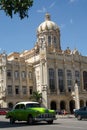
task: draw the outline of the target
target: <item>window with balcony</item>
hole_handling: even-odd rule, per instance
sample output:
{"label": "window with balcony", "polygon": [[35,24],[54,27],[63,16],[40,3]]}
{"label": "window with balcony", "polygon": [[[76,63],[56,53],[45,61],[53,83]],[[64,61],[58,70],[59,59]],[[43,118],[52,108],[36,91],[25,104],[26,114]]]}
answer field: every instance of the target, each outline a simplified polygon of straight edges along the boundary
{"label": "window with balcony", "polygon": [[71,92],[72,90],[72,74],[71,70],[67,70],[67,82],[68,92]]}
{"label": "window with balcony", "polygon": [[83,74],[83,80],[84,88],[87,92],[87,71],[84,71]]}
{"label": "window with balcony", "polygon": [[50,68],[49,71],[49,82],[50,90],[55,90],[55,73],[54,69]]}
{"label": "window with balcony", "polygon": [[64,92],[64,77],[63,70],[62,69],[58,69],[58,78],[59,88],[60,92]]}

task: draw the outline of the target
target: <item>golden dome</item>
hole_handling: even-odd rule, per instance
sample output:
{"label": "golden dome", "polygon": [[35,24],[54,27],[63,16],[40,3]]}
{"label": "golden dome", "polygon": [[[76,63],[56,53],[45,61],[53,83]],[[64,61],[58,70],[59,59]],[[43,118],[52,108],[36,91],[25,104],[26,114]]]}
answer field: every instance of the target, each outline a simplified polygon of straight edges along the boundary
{"label": "golden dome", "polygon": [[38,29],[37,30],[38,34],[39,33],[43,31],[52,30],[59,30],[59,28],[56,23],[50,20],[50,15],[47,13],[45,16],[45,21],[39,25]]}

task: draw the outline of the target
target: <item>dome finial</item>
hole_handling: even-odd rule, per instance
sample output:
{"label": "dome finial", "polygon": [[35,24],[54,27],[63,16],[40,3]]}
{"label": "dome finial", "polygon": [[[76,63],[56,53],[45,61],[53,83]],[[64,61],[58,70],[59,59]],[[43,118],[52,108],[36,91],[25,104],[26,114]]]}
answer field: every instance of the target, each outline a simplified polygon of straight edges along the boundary
{"label": "dome finial", "polygon": [[46,13],[45,18],[45,20],[50,21],[50,14],[48,13]]}

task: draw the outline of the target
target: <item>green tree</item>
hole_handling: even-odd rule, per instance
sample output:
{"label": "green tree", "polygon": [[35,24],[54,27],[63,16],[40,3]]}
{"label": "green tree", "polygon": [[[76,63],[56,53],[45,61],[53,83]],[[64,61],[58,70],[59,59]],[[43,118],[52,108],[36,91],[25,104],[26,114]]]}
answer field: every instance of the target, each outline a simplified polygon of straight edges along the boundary
{"label": "green tree", "polygon": [[30,6],[31,8],[33,4],[33,0],[0,0],[0,10],[4,10],[4,11],[6,14],[7,15],[11,17],[12,19],[14,13],[15,14],[19,14],[20,19],[22,19],[26,17],[28,17],[28,12],[30,8]]}
{"label": "green tree", "polygon": [[42,93],[41,93],[38,91],[34,91],[32,95],[31,97],[30,95],[30,99],[34,101],[39,102],[41,105],[42,99]]}

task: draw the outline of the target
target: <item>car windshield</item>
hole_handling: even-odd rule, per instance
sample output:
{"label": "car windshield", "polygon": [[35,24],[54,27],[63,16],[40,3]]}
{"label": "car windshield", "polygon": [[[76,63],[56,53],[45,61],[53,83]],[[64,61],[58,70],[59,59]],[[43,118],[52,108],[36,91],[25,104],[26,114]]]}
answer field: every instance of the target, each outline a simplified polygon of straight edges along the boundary
{"label": "car windshield", "polygon": [[26,108],[36,107],[40,107],[40,104],[36,103],[28,103],[30,104],[26,104]]}

